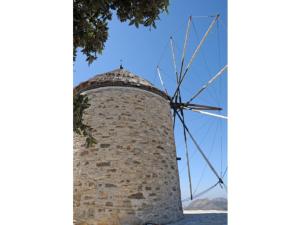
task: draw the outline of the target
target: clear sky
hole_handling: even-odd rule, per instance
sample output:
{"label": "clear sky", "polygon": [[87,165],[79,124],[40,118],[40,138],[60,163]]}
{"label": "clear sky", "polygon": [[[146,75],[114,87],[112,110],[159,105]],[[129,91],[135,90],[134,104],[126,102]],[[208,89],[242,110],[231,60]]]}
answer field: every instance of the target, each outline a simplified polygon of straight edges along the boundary
{"label": "clear sky", "polygon": [[[161,88],[160,82],[156,72],[156,65],[160,66],[164,82],[169,93],[174,93],[176,86],[175,74],[173,67],[169,42],[169,37],[173,36],[176,54],[177,66],[179,68],[187,22],[190,15],[194,17],[190,33],[190,37],[187,47],[186,62],[188,62],[196,46],[207,29],[213,18],[201,18],[196,16],[216,15],[220,13],[220,21],[215,25],[191,67],[182,85],[182,94],[183,100],[188,100],[192,95],[227,63],[227,0],[170,0],[169,14],[163,14],[157,24],[157,29],[152,29],[141,27],[137,29],[133,26],[128,26],[128,23],[120,23],[115,15],[109,25],[109,37],[102,55],[89,67],[85,61],[85,57],[79,52],[74,67],[74,86],[86,80],[95,75],[113,70],[119,67],[121,58],[126,69],[152,82],[156,87]],[[201,147],[219,173],[224,172],[227,166],[227,121],[188,111],[185,115],[187,125]],[[191,170],[193,189],[197,194],[215,183],[217,180],[189,138],[188,144],[190,152]],[[227,115],[227,71],[225,73],[192,102],[196,103],[222,107],[220,114]],[[183,130],[180,124],[176,122],[175,135],[177,154],[182,160],[178,162],[182,196],[183,199],[189,196],[189,188],[183,138]],[[226,192],[218,186],[216,188],[202,197],[226,197]],[[227,180],[227,174],[223,179]]]}

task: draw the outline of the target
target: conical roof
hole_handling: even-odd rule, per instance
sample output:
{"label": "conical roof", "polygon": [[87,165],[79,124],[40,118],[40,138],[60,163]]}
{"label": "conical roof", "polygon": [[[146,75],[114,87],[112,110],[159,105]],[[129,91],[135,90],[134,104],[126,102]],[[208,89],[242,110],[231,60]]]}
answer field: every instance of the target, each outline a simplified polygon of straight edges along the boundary
{"label": "conical roof", "polygon": [[117,69],[112,71],[101,74],[99,74],[86,81],[81,83],[77,86],[74,89],[75,94],[76,93],[97,88],[111,86],[134,87],[146,90],[158,94],[167,99],[169,99],[169,96],[164,92],[155,87],[148,81],[136,75],[131,72],[124,69]]}

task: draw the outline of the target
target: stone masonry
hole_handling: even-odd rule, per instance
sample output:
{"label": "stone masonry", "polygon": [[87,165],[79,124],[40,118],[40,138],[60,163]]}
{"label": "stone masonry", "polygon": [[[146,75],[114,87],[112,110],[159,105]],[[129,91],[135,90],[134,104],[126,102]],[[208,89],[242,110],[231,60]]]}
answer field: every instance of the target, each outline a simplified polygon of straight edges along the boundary
{"label": "stone masonry", "polygon": [[170,106],[166,98],[150,91],[128,86],[110,86],[94,88],[85,91],[89,98],[91,106],[86,111],[84,121],[93,128],[93,135],[98,143],[92,147],[85,148],[85,139],[76,135],[74,137],[74,220],[76,225],[141,225],[148,222],[163,224],[175,221],[182,218],[182,210],[178,172]]}

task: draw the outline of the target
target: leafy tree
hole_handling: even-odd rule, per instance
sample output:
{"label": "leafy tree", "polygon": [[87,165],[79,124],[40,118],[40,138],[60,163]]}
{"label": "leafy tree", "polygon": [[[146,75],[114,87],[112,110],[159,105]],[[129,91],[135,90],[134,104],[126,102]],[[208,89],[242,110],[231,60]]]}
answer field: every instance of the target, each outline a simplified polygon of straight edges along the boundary
{"label": "leafy tree", "polygon": [[75,62],[77,48],[82,48],[81,52],[86,56],[86,61],[90,64],[97,58],[97,54],[101,54],[108,36],[108,23],[112,18],[113,11],[115,11],[118,18],[121,22],[129,21],[129,25],[134,25],[139,28],[139,24],[148,27],[156,27],[155,22],[159,18],[159,14],[165,11],[167,12],[167,8],[169,4],[169,0],[73,0],[73,58]]}
{"label": "leafy tree", "polygon": [[87,96],[82,94],[75,94],[73,97],[73,132],[78,133],[76,134],[82,135],[86,137],[86,147],[89,147],[97,143],[95,138],[92,135],[92,128],[89,126],[83,123],[83,118],[84,112],[90,105],[89,100]]}
{"label": "leafy tree", "polygon": [[[134,25],[139,28],[139,24],[148,27],[156,27],[155,21],[159,19],[159,14],[166,11],[169,4],[169,0],[73,0],[73,61],[75,61],[77,48],[82,48],[81,52],[86,56],[86,61],[90,64],[97,58],[97,54],[101,54],[108,36],[108,23],[112,18],[113,11],[115,11],[118,18],[121,22],[129,21],[129,25]],[[84,111],[90,106],[87,96],[77,93],[73,93],[73,131],[78,134],[86,137],[86,146],[89,147],[96,143],[95,139],[92,135],[92,128],[84,123],[83,120]]]}

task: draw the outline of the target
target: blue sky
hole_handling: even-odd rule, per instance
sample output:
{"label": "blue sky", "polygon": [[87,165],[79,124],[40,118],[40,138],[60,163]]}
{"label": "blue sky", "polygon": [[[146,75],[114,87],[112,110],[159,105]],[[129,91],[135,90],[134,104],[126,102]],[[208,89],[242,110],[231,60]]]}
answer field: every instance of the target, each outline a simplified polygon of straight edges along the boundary
{"label": "blue sky", "polygon": [[[141,27],[137,29],[133,26],[128,26],[128,23],[120,23],[115,16],[109,24],[109,37],[102,55],[92,65],[88,66],[83,55],[78,52],[77,60],[74,65],[74,86],[97,74],[110,71],[119,67],[121,58],[126,69],[152,82],[156,87],[161,88],[155,66],[160,65],[164,82],[169,93],[173,93],[176,87],[175,73],[173,68],[169,43],[169,37],[173,36],[176,51],[177,67],[179,67],[187,21],[190,15],[195,16],[191,28],[189,41],[187,47],[186,62],[188,62],[197,44],[207,29],[213,18],[196,18],[196,16],[213,15],[220,13],[220,21],[212,30],[194,62],[182,85],[182,94],[183,100],[187,100],[205,83],[227,63],[227,0],[188,0],[184,1],[176,0],[170,0],[169,14],[163,14],[157,24],[157,29],[152,29]],[[185,112],[186,122],[191,132],[218,172],[224,171],[227,166],[227,121],[192,112]],[[190,152],[191,170],[193,189],[198,193],[216,182],[216,178],[206,165],[190,139],[188,143]],[[197,98],[194,103],[223,107],[220,114],[227,115],[227,71]],[[178,156],[182,158],[178,163],[180,178],[182,198],[189,197],[188,182],[183,137],[183,129],[178,122],[175,129],[175,137]],[[201,197],[225,197],[226,193],[223,189],[218,187]]]}

